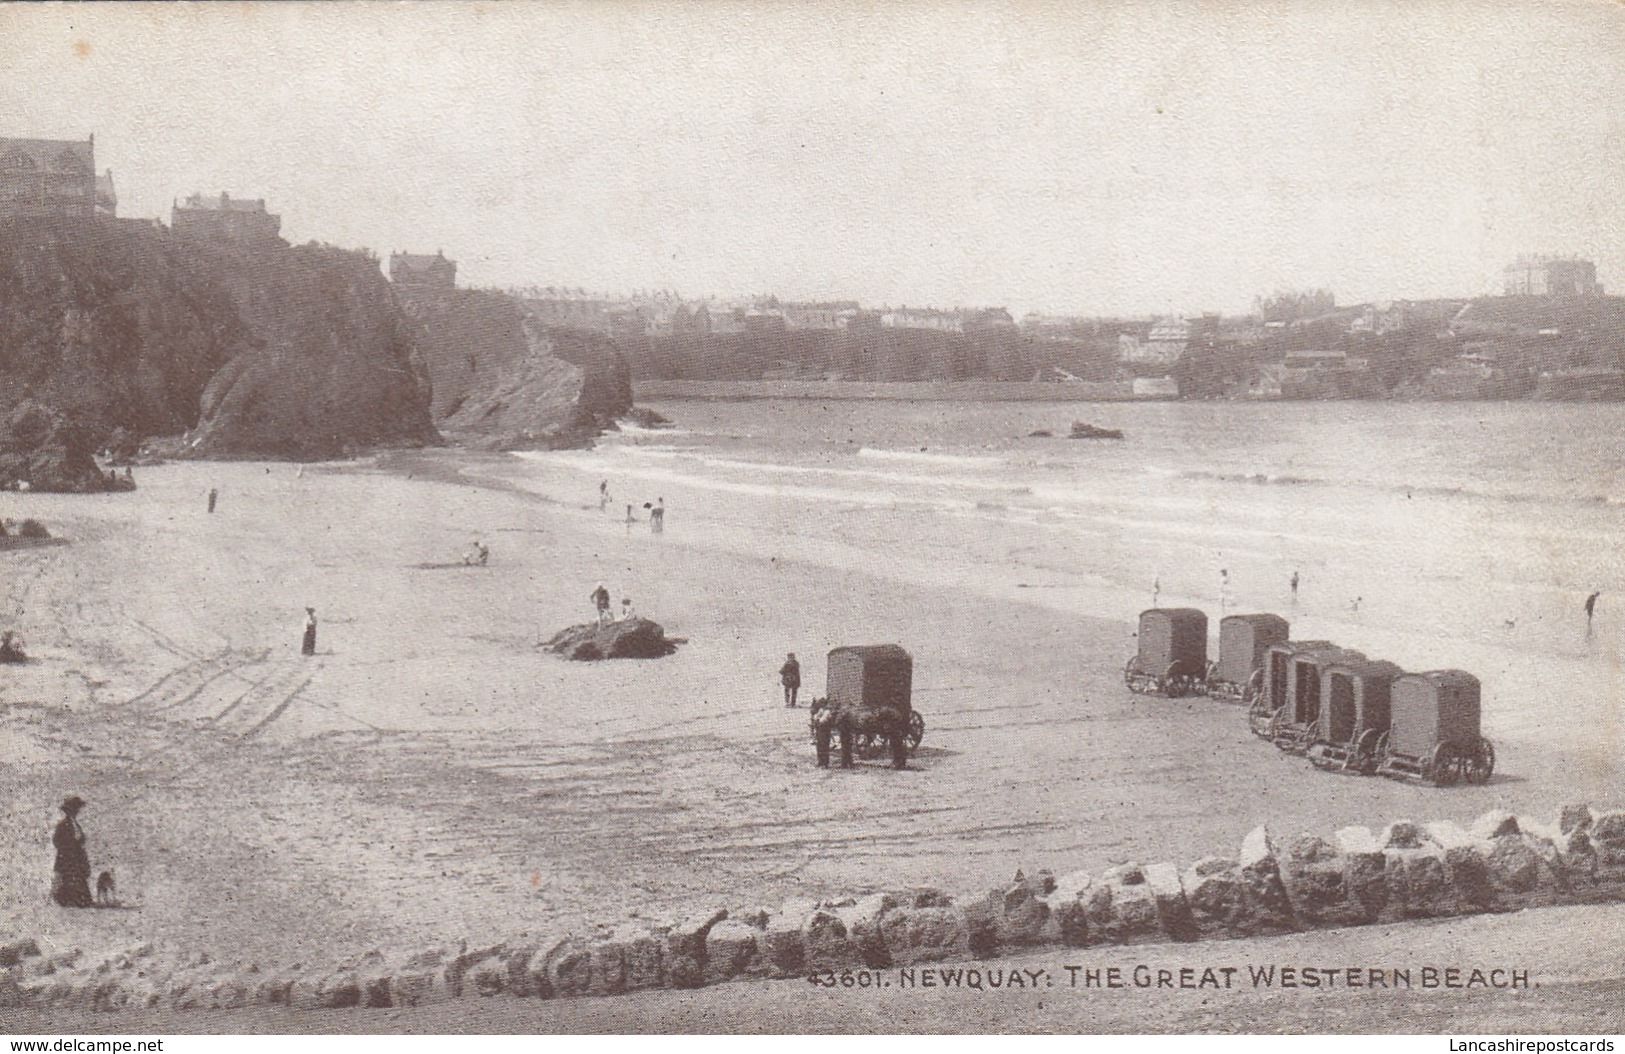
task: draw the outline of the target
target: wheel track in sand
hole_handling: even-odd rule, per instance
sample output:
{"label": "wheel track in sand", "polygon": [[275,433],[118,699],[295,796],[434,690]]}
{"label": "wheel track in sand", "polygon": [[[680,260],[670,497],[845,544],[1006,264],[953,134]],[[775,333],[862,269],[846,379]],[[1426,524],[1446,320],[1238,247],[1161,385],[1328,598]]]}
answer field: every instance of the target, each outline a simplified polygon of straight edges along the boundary
{"label": "wheel track in sand", "polygon": [[207,721],[214,726],[245,738],[254,737],[283,715],[316,676],[306,663],[288,663],[276,669]]}

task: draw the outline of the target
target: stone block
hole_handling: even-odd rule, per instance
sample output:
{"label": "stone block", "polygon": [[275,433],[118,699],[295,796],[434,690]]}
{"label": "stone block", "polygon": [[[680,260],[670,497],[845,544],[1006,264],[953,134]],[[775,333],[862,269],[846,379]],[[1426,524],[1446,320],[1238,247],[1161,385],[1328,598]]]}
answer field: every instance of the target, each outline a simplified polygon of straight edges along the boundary
{"label": "stone block", "polygon": [[1245,910],[1245,899],[1236,861],[1217,857],[1207,857],[1199,861],[1180,876],[1194,929],[1199,939],[1219,939],[1237,935]]}
{"label": "stone block", "polygon": [[1586,831],[1597,854],[1599,868],[1612,868],[1625,867],[1625,809],[1596,812],[1589,827]]}
{"label": "stone block", "polygon": [[1346,865],[1342,852],[1329,840],[1306,834],[1293,841],[1277,858],[1282,880],[1295,917],[1307,927],[1334,927],[1365,924],[1372,918],[1365,903],[1351,891],[1346,875]]}
{"label": "stone block", "polygon": [[1589,828],[1594,818],[1589,804],[1583,803],[1569,803],[1562,806],[1559,811],[1558,823],[1559,833],[1566,835],[1574,831],[1583,831]]}
{"label": "stone block", "polygon": [[1352,826],[1340,829],[1333,836],[1332,843],[1342,859],[1345,888],[1348,895],[1359,903],[1364,917],[1373,921],[1382,916],[1386,910],[1389,895],[1386,857],[1378,840],[1368,828]]}
{"label": "stone block", "polygon": [[527,970],[528,979],[527,990],[542,998],[565,998],[589,994],[592,983],[592,958],[590,950],[572,937],[557,937],[543,942],[531,957]]}
{"label": "stone block", "polygon": [[292,987],[296,977],[280,973],[275,975],[262,977],[255,984],[249,1000],[253,1005],[268,1006],[287,1006],[291,1004]]}
{"label": "stone block", "polygon": [[758,930],[741,922],[724,920],[711,927],[707,938],[705,966],[703,982],[707,984],[719,983],[741,975],[759,975],[763,973],[757,945]]}
{"label": "stone block", "polygon": [[852,939],[845,922],[835,910],[817,907],[808,915],[802,926],[802,943],[805,957],[804,966],[807,971],[842,970],[864,967],[866,963],[859,947]]}
{"label": "stone block", "polygon": [[804,973],[806,961],[803,928],[810,906],[805,911],[801,905],[788,904],[778,913],[770,916],[758,940],[761,961],[767,976],[778,978],[798,976]]}
{"label": "stone block", "polygon": [[1484,841],[1522,834],[1522,829],[1516,816],[1504,810],[1497,809],[1486,812],[1473,821],[1468,831],[1475,840]]}
{"label": "stone block", "polygon": [[904,896],[888,893],[873,893],[853,900],[849,903],[831,909],[840,917],[846,928],[848,938],[858,955],[862,964],[872,968],[880,968],[891,964],[881,930],[881,920],[886,913],[904,902]]}
{"label": "stone block", "polygon": [[1383,831],[1379,838],[1382,849],[1418,849],[1431,842],[1424,828],[1409,820],[1400,820],[1392,823]]}
{"label": "stone block", "polygon": [[1019,871],[1017,879],[1008,886],[990,893],[987,902],[997,944],[1006,949],[1034,945],[1042,942],[1045,929],[1050,920],[1051,908],[1044,898],[1055,891],[1054,878],[1050,877],[1044,882],[1028,881]]}
{"label": "stone block", "polygon": [[1465,908],[1456,892],[1445,849],[1430,840],[1429,844],[1413,848],[1390,848],[1384,850],[1386,879],[1388,890],[1387,902],[1377,921],[1396,921],[1402,919],[1444,917],[1462,914]]}
{"label": "stone block", "polygon": [[661,987],[665,984],[664,961],[664,941],[646,929],[628,926],[614,931],[609,943],[619,947],[622,966],[622,986],[627,992]]}
{"label": "stone block", "polygon": [[510,967],[508,961],[500,955],[491,955],[472,965],[464,972],[462,990],[464,994],[469,996],[488,997],[499,995],[510,989]]}
{"label": "stone block", "polygon": [[1078,871],[1063,876],[1057,881],[1053,890],[1042,899],[1049,910],[1049,921],[1044,930],[1047,940],[1053,940],[1070,947],[1083,947],[1089,943],[1087,900],[1093,884],[1092,877],[1088,872]]}
{"label": "stone block", "polygon": [[725,908],[701,909],[682,916],[662,927],[664,932],[663,963],[666,983],[671,987],[684,988],[697,987],[703,983],[706,963],[706,941],[711,928],[728,916]]}
{"label": "stone block", "polygon": [[1498,906],[1509,909],[1542,906],[1558,902],[1562,896],[1561,882],[1554,866],[1555,852],[1551,843],[1522,834],[1495,838],[1481,852],[1486,876]]}
{"label": "stone block", "polygon": [[881,930],[889,961],[897,965],[966,958],[970,956],[969,928],[963,910],[952,906],[903,906],[884,913],[881,923]]}
{"label": "stone block", "polygon": [[41,953],[36,941],[31,938],[16,938],[0,943],[0,968],[11,967],[21,964],[25,959],[39,957]]}
{"label": "stone block", "polygon": [[[460,948],[430,947],[417,952],[398,966],[388,980],[388,998],[392,1007],[422,1007],[451,999],[457,999],[460,989],[462,968],[452,968],[460,953]],[[375,979],[367,998],[381,997]]]}
{"label": "stone block", "polygon": [[1144,869],[1135,863],[1108,869],[1103,875],[1100,883],[1092,888],[1086,900],[1089,932],[1094,942],[1121,944],[1142,943],[1161,939],[1162,931],[1155,893],[1147,881]]}
{"label": "stone block", "polygon": [[1175,865],[1164,862],[1148,865],[1144,870],[1146,882],[1154,897],[1163,934],[1168,939],[1183,942],[1196,940],[1199,935],[1186,898],[1179,870]]}
{"label": "stone block", "polygon": [[1237,873],[1241,882],[1246,906],[1246,932],[1254,935],[1295,931],[1298,926],[1282,880],[1274,846],[1265,827],[1261,825],[1249,833],[1244,840],[1237,861]]}
{"label": "stone block", "polygon": [[[289,999],[290,1007],[297,1010],[330,1009],[357,1007],[361,1002],[361,990],[356,974],[345,971],[304,975],[294,981],[291,987]],[[177,1009],[185,1008],[172,998],[169,1005]],[[189,988],[188,995],[196,995]]]}

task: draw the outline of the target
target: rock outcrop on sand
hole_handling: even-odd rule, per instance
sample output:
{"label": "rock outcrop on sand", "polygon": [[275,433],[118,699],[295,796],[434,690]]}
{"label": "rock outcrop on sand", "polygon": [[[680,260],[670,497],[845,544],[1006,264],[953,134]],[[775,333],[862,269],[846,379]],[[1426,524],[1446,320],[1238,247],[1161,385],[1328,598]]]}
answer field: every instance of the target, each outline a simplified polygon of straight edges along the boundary
{"label": "rock outcrop on sand", "polygon": [[[737,979],[802,977],[828,987],[859,987],[861,972],[891,967],[931,988],[937,975],[982,990],[1040,987],[1044,972],[1006,967],[998,957],[1039,948],[1076,948],[1230,938],[1567,904],[1625,900],[1625,812],[1566,806],[1553,825],[1492,811],[1471,824],[1394,822],[1381,832],[1349,827],[1328,838],[1305,834],[1281,849],[1262,826],[1249,834],[1235,858],[1209,858],[1184,871],[1171,864],[1121,864],[1100,874],[1023,874],[987,893],[958,898],[934,889],[907,888],[820,900],[792,900],[775,909],[696,903],[686,910],[594,929],[528,934],[499,944],[445,946],[281,969],[214,960],[207,953],[165,957],[146,945],[92,956],[76,950],[47,955],[34,939],[0,933],[0,1007],[225,1009],[253,1005],[306,1009],[417,1006],[459,998],[505,996],[545,999],[611,995],[653,988],[692,988]],[[1398,967],[1394,987],[1514,988],[1521,985],[1511,968],[1453,969]],[[1223,987],[1210,968],[1200,981],[1192,970],[1187,987]],[[1125,972],[1121,984],[1151,985]]]}
{"label": "rock outcrop on sand", "polygon": [[317,246],[219,244],[131,221],[100,220],[60,224],[21,220],[0,225],[0,411],[32,399],[83,429],[92,450],[188,432],[188,450],[203,455],[319,457],[373,444],[433,441],[427,391],[408,327],[373,256]]}
{"label": "rock outcrop on sand", "polygon": [[134,489],[133,483],[103,475],[93,455],[89,429],[71,424],[60,413],[34,402],[25,400],[14,407],[0,421],[0,489],[10,489],[26,484],[29,491],[79,493]]}
{"label": "rock outcrop on sand", "polygon": [[666,637],[663,628],[658,623],[639,617],[601,624],[591,623],[573,626],[561,631],[543,645],[548,650],[574,660],[589,661],[620,658],[657,658],[672,654],[680,643],[679,639]]}
{"label": "rock outcrop on sand", "polygon": [[399,291],[404,306],[418,326],[417,336],[433,391],[431,410],[436,426],[460,444],[491,449],[524,449],[570,447],[584,444],[632,408],[630,371],[610,339],[597,334],[542,324],[531,315],[522,299],[495,292],[471,290],[416,290],[403,286]]}

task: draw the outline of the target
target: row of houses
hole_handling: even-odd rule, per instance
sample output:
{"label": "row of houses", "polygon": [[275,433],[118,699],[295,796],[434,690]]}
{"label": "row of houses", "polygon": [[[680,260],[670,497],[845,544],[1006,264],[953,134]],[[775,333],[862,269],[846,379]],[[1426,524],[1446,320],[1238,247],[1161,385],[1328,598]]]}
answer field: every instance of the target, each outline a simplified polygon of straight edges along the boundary
{"label": "row of houses", "polygon": [[[0,137],[0,220],[37,219],[67,222],[118,218],[112,170],[97,174],[93,133],[83,141]],[[215,194],[194,193],[172,202],[171,229],[187,236],[250,247],[281,244],[281,216],[270,211],[265,199],[236,197],[225,191]],[[441,253],[429,256],[395,252],[390,259],[390,277],[400,285],[432,289],[454,289],[456,264]],[[128,220],[137,223],[157,223],[153,220]]]}
{"label": "row of houses", "polygon": [[896,308],[865,309],[856,301],[786,302],[770,296],[732,302],[714,300],[686,301],[669,292],[638,294],[620,298],[560,287],[509,288],[508,292],[526,301],[532,316],[549,324],[596,330],[619,337],[664,337],[912,329],[963,334],[998,329],[1016,330],[1014,319],[1005,308],[954,309]]}
{"label": "row of houses", "polygon": [[[117,219],[117,197],[111,169],[97,173],[95,159],[95,140],[93,132],[84,141],[0,137],[0,219],[41,219],[59,221]],[[263,199],[240,199],[223,192],[217,195],[194,194],[173,203],[171,222],[174,230],[186,234],[246,243],[275,242],[279,236],[281,217],[269,212]]]}

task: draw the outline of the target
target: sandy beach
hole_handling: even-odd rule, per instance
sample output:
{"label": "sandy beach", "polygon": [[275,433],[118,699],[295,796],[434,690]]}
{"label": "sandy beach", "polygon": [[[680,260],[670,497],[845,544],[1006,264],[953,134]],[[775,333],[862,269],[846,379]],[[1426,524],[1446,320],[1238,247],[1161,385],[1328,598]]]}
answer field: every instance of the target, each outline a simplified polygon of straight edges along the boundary
{"label": "sandy beach", "polygon": [[[1253,738],[1237,709],[1206,700],[1148,701],[1125,692],[1119,674],[1133,628],[1119,619],[1081,617],[1016,586],[964,589],[943,547],[877,535],[867,548],[812,529],[776,545],[775,524],[671,514],[661,536],[598,507],[590,460],[581,463],[579,502],[542,498],[515,483],[527,466],[515,456],[431,451],[336,465],[189,463],[138,469],[136,493],[102,496],[6,495],[0,514],[41,519],[66,545],[4,552],[2,613],[34,657],[0,681],[0,892],[7,928],[57,948],[156,945],[275,966],[652,915],[700,903],[737,909],[909,884],[972,892],[1007,880],[1017,868],[1067,870],[1231,853],[1259,822],[1282,836],[1399,819],[1468,821],[1493,806],[1546,817],[1565,801],[1617,799],[1618,768],[1508,742],[1490,785],[1447,789],[1322,774]],[[890,642],[910,648],[927,735],[910,769],[816,770],[804,712],[783,707],[775,673],[787,650],[801,655],[807,695],[823,691],[823,653],[837,644]],[[669,659],[569,664],[536,647],[558,629],[590,618],[588,594],[599,579],[688,643]],[[93,869],[113,868],[125,910],[70,912],[49,903],[50,831],[61,798],[81,794]],[[321,619],[317,656],[299,655],[304,605]],[[491,548],[489,567],[465,567],[459,558],[477,536]]]}

